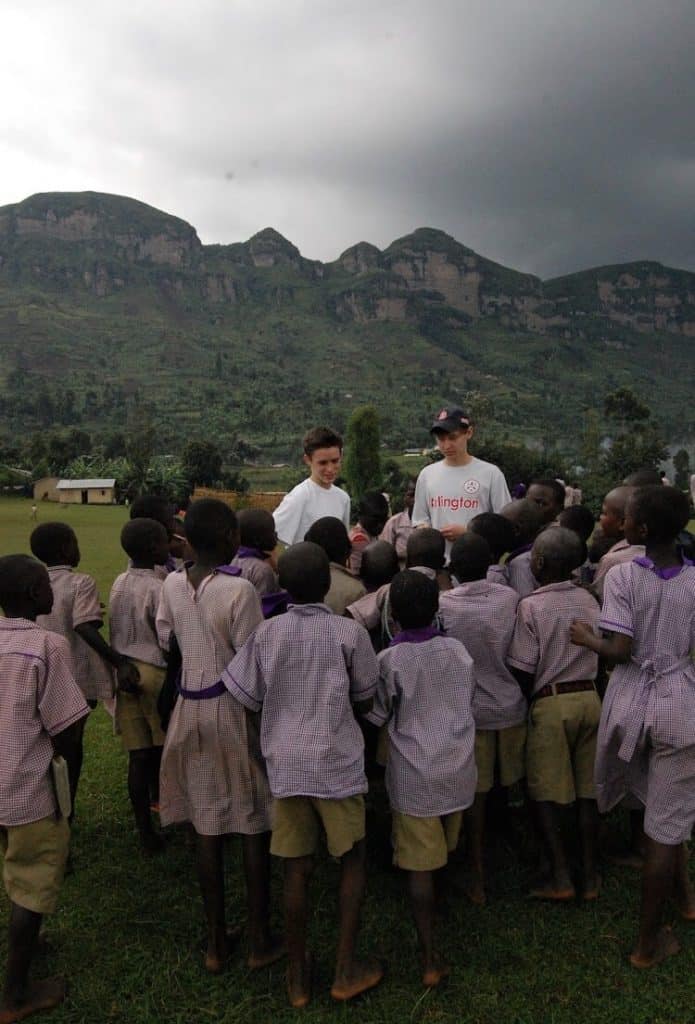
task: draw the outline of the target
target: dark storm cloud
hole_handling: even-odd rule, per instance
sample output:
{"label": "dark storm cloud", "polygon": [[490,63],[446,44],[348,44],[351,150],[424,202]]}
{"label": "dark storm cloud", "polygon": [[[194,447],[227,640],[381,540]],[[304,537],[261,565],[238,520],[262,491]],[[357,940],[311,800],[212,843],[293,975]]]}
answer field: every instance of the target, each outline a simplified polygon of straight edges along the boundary
{"label": "dark storm cloud", "polygon": [[[27,145],[27,115],[9,124],[3,155],[30,154],[34,173],[19,175],[17,182],[44,178],[39,188],[94,188],[134,195],[191,221],[205,241],[235,241],[270,223],[311,256],[329,260],[362,237],[381,246],[420,225],[438,226],[492,259],[549,277],[593,264],[648,258],[695,269],[695,133],[693,129],[695,18],[692,2],[640,0],[534,0],[399,2],[215,2],[195,5],[148,3],[135,12],[78,3],[66,25],[64,7],[34,3],[32,25],[44,24],[43,57],[56,60],[53,77],[61,89],[46,97],[34,130],[42,145]],[[24,185],[6,182],[2,202],[25,195]],[[61,146],[70,154],[60,164]],[[49,155],[42,166],[38,149]]]}

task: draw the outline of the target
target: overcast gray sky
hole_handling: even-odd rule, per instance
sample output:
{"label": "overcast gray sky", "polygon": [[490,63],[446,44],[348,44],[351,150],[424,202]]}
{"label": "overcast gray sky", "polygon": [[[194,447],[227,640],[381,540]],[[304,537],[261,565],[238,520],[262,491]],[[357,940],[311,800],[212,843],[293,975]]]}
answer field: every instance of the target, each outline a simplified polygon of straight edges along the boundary
{"label": "overcast gray sky", "polygon": [[329,260],[360,239],[383,247],[418,226],[437,226],[489,258],[546,277],[601,263],[649,258],[695,270],[695,3],[691,0],[299,0],[144,0],[137,4],[96,0],[3,0],[3,56],[0,65],[0,206],[35,192],[90,189],[132,196],[190,221],[205,243],[241,241],[265,226],[274,226],[311,258]]}

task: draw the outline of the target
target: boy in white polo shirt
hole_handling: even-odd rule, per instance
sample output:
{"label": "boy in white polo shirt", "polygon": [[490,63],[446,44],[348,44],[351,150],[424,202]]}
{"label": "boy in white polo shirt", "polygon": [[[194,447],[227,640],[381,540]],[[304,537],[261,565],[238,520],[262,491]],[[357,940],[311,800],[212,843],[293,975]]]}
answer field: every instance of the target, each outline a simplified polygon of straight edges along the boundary
{"label": "boy in white polo shirt", "polygon": [[286,546],[303,541],[306,533],[316,520],[328,516],[339,518],[348,529],[350,525],[350,496],[333,483],[340,472],[343,444],[342,437],[328,427],[318,427],[308,431],[303,440],[303,461],[310,469],[310,476],[287,494],[273,514],[278,539]]}
{"label": "boy in white polo shirt", "polygon": [[414,526],[430,526],[440,531],[447,542],[447,555],[453,541],[465,532],[468,522],[482,512],[499,512],[511,500],[504,476],[498,467],[475,457],[468,450],[468,443],[473,434],[473,426],[470,418],[459,408],[441,409],[431,428],[444,459],[424,468],[417,479],[412,522]]}

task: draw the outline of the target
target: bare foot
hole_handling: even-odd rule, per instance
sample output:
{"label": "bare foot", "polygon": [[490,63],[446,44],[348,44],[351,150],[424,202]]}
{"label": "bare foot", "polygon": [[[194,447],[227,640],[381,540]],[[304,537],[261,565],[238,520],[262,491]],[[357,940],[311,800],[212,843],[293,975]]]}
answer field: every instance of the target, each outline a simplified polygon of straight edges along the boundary
{"label": "bare foot", "polygon": [[573,886],[558,887],[551,881],[534,888],[530,892],[530,896],[535,899],[559,902],[566,902],[573,901],[576,897],[576,893]]}
{"label": "bare foot", "polygon": [[284,939],[272,939],[267,947],[250,953],[247,959],[247,964],[250,969],[256,970],[264,968],[269,966],[281,959],[286,953],[286,947]]}
{"label": "bare foot", "polygon": [[336,979],[331,989],[331,996],[337,1001],[347,1001],[358,996],[381,983],[384,973],[383,966],[377,960],[365,962],[356,962],[349,973]]}
{"label": "bare foot", "polygon": [[438,986],[450,973],[450,966],[436,959],[426,967],[423,973],[422,980],[423,985],[427,988],[433,988]]}
{"label": "bare foot", "polygon": [[661,928],[657,934],[652,955],[644,955],[636,950],[629,957],[631,963],[635,968],[644,969],[649,968],[678,953],[681,947],[675,935],[670,927],[666,926]]}
{"label": "bare foot", "polygon": [[239,940],[241,933],[241,928],[237,928],[227,932],[224,941],[220,944],[210,943],[205,939],[202,945],[205,951],[204,964],[205,969],[208,973],[215,974],[220,974],[225,970],[231,954],[232,949]]}
{"label": "bare foot", "polygon": [[303,1009],[311,1002],[312,988],[313,959],[311,954],[307,952],[300,978],[296,978],[288,966],[286,974],[286,985],[289,1003],[295,1009]]}
{"label": "bare foot", "polygon": [[597,875],[592,878],[585,880],[584,888],[582,894],[583,901],[592,902],[597,900],[601,891],[602,879],[600,875]]}
{"label": "bare foot", "polygon": [[33,983],[28,988],[21,1002],[11,1007],[4,1005],[0,1008],[0,1024],[13,1024],[26,1018],[35,1013],[52,1009],[62,1003],[66,995],[66,985],[63,978],[51,978],[43,981]]}

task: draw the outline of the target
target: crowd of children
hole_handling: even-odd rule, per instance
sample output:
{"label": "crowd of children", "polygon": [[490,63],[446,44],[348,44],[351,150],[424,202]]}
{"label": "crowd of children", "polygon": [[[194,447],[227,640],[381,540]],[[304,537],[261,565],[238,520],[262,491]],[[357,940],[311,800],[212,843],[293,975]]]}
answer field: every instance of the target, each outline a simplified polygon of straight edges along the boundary
{"label": "crowd of children", "polygon": [[[152,809],[164,827],[184,822],[192,831],[206,927],[204,969],[218,974],[232,952],[225,917],[224,836],[240,836],[248,915],[248,967],[256,970],[287,956],[287,994],[292,1007],[305,1007],[312,996],[312,959],[308,942],[310,878],[321,837],[340,864],[337,949],[331,995],[344,1002],[379,984],[384,965],[355,954],[367,877],[365,794],[382,763],[391,814],[393,863],[404,871],[422,957],[422,985],[435,987],[449,972],[435,942],[435,882],[464,835],[467,895],[475,905],[486,902],[485,823],[490,794],[521,793],[543,850],[544,869],[530,895],[555,902],[599,898],[598,814],[631,799],[636,855],[643,863],[642,908],[632,965],[648,968],[678,950],[678,939],[662,922],[665,901],[672,895],[684,920],[695,920],[695,896],[688,877],[687,849],[695,814],[695,570],[677,543],[689,517],[685,495],[648,478],[618,486],[606,495],[599,524],[605,551],[595,566],[587,546],[594,519],[582,505],[564,509],[565,489],[554,480],[532,480],[523,498],[508,503],[492,469],[502,508],[483,511],[449,532],[413,521],[414,487],[408,487],[405,511],[389,519],[386,499],[371,493],[360,502],[358,524],[349,535],[349,497],[336,486],[343,442],[323,427],[304,439],[309,480],[290,493],[273,516],[258,509],[236,513],[215,498],[194,501],[180,527],[161,498],[138,498],[120,537],[129,564],[114,582],[109,599],[110,642],[102,636],[103,613],[93,579],[80,571],[78,538],[64,523],[41,523],[31,534],[32,553],[0,558],[0,738],[0,843],[10,911],[9,951],[0,1014],[5,1024],[58,1004],[63,986],[28,981],[42,915],[54,909],[67,858],[89,709],[115,698],[114,725],[128,755],[128,792],[143,854],[158,854],[164,845]],[[270,931],[271,855],[283,861],[284,936]],[[575,876],[558,821],[560,807],[576,808],[582,872]],[[457,411],[434,422],[440,448],[453,450],[472,425]],[[611,671],[603,704],[597,686],[599,661]],[[287,548],[276,560],[278,538]]]}

